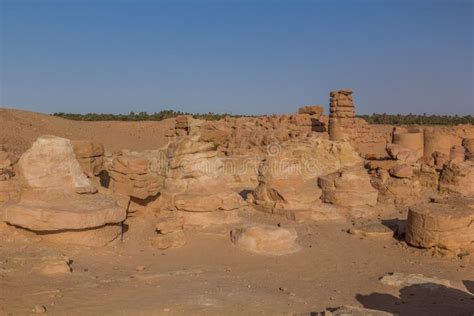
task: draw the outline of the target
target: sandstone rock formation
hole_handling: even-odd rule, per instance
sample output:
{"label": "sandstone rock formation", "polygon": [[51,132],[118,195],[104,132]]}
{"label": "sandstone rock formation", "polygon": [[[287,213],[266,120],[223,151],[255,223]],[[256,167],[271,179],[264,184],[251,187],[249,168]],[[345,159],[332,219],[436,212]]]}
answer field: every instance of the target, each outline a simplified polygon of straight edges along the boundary
{"label": "sandstone rock formation", "polygon": [[158,150],[146,153],[124,152],[120,155],[114,158],[111,165],[108,169],[110,180],[110,189],[118,193],[134,198],[141,199],[145,199],[149,197],[156,196],[162,188],[164,181],[164,176],[166,165],[166,157],[163,151]]}
{"label": "sandstone rock formation", "polygon": [[322,139],[317,139],[313,141],[301,142],[286,142],[280,145],[275,152],[268,154],[266,159],[258,167],[258,185],[247,198],[249,202],[257,206],[257,209],[267,212],[286,216],[287,218],[301,220],[305,217],[309,220],[314,212],[319,212],[320,217],[324,212],[327,218],[335,218],[335,214],[328,214],[320,203],[321,191],[317,183],[318,176],[339,170],[340,168],[360,164],[361,159],[348,143],[333,142]]}
{"label": "sandstone rock formation", "polygon": [[70,140],[53,136],[42,136],[35,142],[29,150],[22,155],[18,163],[19,171],[25,180],[27,185],[32,188],[41,188],[74,190],[77,193],[95,193],[97,190],[84,173],[75,157],[72,144]]}
{"label": "sandstone rock formation", "polygon": [[455,145],[451,147],[450,152],[449,159],[455,162],[463,162],[465,159],[466,151],[465,153],[465,148],[461,145]]}
{"label": "sandstone rock formation", "polygon": [[401,147],[414,151],[416,159],[415,160],[422,157],[424,153],[424,139],[423,132],[416,128],[409,129],[397,127],[393,129],[392,143]]}
{"label": "sandstone rock formation", "polygon": [[257,225],[253,226],[233,229],[230,234],[231,240],[237,246],[249,251],[260,254],[273,255],[281,255],[293,253],[299,250],[299,246],[296,244],[297,234],[295,230],[265,225]]}
{"label": "sandstone rock formation", "polygon": [[449,158],[450,150],[451,146],[452,148],[452,143],[450,135],[437,130],[433,130],[426,128],[424,130],[424,155],[425,159],[430,159],[435,151],[437,151],[448,156]]}
{"label": "sandstone rock formation", "polygon": [[441,192],[453,193],[462,195],[467,196],[474,196],[474,162],[470,161],[460,162],[450,161],[444,165],[440,175],[439,182],[439,188]]}
{"label": "sandstone rock formation", "polygon": [[216,145],[208,142],[203,142],[189,138],[183,138],[171,144],[168,148],[169,167],[160,197],[162,210],[180,212],[187,224],[205,225],[231,222],[238,221],[237,212],[242,200],[240,196],[228,188],[222,176],[222,162],[217,156]]}
{"label": "sandstone rock formation", "polygon": [[321,116],[322,108],[316,106],[302,107],[302,113],[289,115],[275,116],[249,117],[230,117],[217,121],[206,121],[192,118],[188,116],[181,116],[176,119],[176,123],[173,129],[167,133],[174,141],[180,138],[189,136],[200,140],[204,142],[214,143],[219,154],[228,156],[258,154],[264,153],[268,145],[281,143],[290,139],[302,139],[310,137],[327,137],[325,124]]}
{"label": "sandstone rock formation", "polygon": [[[52,241],[78,243],[88,242],[92,240],[96,243],[102,244],[100,237],[104,232],[103,245],[110,240],[110,230],[115,232],[114,239],[121,234],[121,222],[126,218],[126,209],[118,206],[116,199],[104,193],[93,194],[98,191],[82,171],[80,166],[74,155],[72,143],[67,139],[51,136],[45,136],[38,139],[28,151],[24,153],[20,159],[18,166],[26,185],[22,190],[20,200],[5,207],[3,219],[10,224],[36,232],[44,238]],[[106,225],[108,229],[103,229]]]}
{"label": "sandstone rock formation", "polygon": [[312,106],[303,106],[298,109],[298,114],[303,114],[314,115],[318,118],[323,114],[324,110],[322,106],[314,105],[310,105]]}
{"label": "sandstone rock formation", "polygon": [[465,159],[468,160],[474,160],[474,138],[464,138],[462,141],[462,145],[465,149]]}
{"label": "sandstone rock formation", "polygon": [[356,167],[345,168],[331,174],[324,176],[318,178],[318,184],[322,190],[322,194],[321,198],[324,202],[342,206],[374,206],[377,202],[378,191],[371,185],[370,178],[366,171],[361,166],[354,166]]}
{"label": "sandstone rock formation", "polygon": [[18,160],[18,158],[14,155],[5,151],[0,148],[0,181],[3,181],[8,180],[13,177],[15,173],[14,172],[13,166]]}
{"label": "sandstone rock formation", "polygon": [[184,218],[179,216],[169,216],[160,218],[160,222],[156,225],[156,229],[157,235],[151,239],[151,245],[159,249],[177,248],[182,246],[186,244],[186,238],[183,230],[184,226]]}
{"label": "sandstone rock formation", "polygon": [[79,140],[72,141],[72,142],[75,155],[82,169],[88,176],[90,179],[94,176],[98,176],[103,169],[104,159],[104,148],[102,144],[95,142],[91,141]]}
{"label": "sandstone rock formation", "polygon": [[411,207],[408,214],[406,236],[406,241],[410,244],[417,247],[428,248],[435,247],[457,253],[464,251],[472,251],[474,246],[474,213],[473,202],[468,200],[458,201],[454,204],[442,203],[435,203],[423,204]]}

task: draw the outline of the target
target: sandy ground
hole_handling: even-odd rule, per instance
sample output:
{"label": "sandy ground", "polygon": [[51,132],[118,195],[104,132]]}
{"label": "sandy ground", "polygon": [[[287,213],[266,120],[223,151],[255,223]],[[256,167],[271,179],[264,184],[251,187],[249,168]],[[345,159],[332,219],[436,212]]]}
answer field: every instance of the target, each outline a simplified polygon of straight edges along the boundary
{"label": "sandy ground", "polygon": [[[135,232],[126,233],[123,243],[99,249],[79,247],[66,247],[37,243],[11,244],[3,242],[0,246],[1,261],[0,272],[0,311],[17,315],[27,315],[36,304],[44,305],[50,315],[187,315],[194,314],[231,315],[251,315],[258,314],[279,315],[306,314],[345,304],[362,306],[407,315],[471,315],[474,311],[474,296],[467,291],[474,291],[474,268],[461,260],[433,256],[427,251],[409,247],[392,238],[362,238],[346,233],[352,224],[347,222],[296,223],[262,213],[242,211],[243,222],[258,222],[297,228],[301,250],[294,254],[283,256],[263,256],[247,252],[234,246],[229,239],[229,230],[238,225],[186,230],[188,242],[183,248],[163,251],[154,249],[145,242],[150,221],[143,219],[142,224],[136,223]],[[31,272],[34,256],[51,249],[61,251],[73,260],[71,274],[51,277],[39,276]],[[450,280],[452,288],[442,287],[435,290],[413,286],[402,288],[384,285],[378,279],[389,272],[419,273]]]}
{"label": "sandy ground", "polygon": [[167,140],[165,136],[165,131],[174,125],[174,119],[170,119],[157,122],[88,122],[68,120],[39,113],[19,110],[0,108],[0,145],[3,145],[7,151],[14,152],[19,154],[28,149],[31,145],[39,136],[48,134],[73,139],[80,139],[93,140],[104,144],[105,148],[111,152],[123,149],[138,150],[154,149],[159,148],[167,144]]}

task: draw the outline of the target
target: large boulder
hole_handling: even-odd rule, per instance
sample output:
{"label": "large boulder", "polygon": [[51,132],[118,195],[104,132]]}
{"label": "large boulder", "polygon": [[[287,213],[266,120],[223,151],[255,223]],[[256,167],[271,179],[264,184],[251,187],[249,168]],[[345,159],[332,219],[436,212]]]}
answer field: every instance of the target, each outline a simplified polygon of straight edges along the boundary
{"label": "large boulder", "polygon": [[32,188],[65,189],[70,189],[78,193],[95,193],[97,190],[82,170],[80,165],[75,156],[71,141],[67,139],[53,136],[42,136],[35,141],[30,149],[23,154],[18,162],[19,170],[28,186]]}

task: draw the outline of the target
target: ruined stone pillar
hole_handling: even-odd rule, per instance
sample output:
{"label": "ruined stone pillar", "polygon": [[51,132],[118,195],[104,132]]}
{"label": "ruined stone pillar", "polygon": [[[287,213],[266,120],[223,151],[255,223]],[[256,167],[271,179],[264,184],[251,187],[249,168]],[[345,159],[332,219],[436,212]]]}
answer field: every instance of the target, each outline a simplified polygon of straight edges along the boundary
{"label": "ruined stone pillar", "polygon": [[354,125],[355,110],[352,97],[352,89],[342,89],[342,90],[330,92],[330,109],[328,131],[329,129],[329,139],[335,141],[348,140],[353,131]]}
{"label": "ruined stone pillar", "polygon": [[424,129],[424,157],[429,160],[432,156],[433,152],[437,151],[444,154],[449,157],[451,147],[452,147],[450,135],[446,133],[439,131],[427,129]]}

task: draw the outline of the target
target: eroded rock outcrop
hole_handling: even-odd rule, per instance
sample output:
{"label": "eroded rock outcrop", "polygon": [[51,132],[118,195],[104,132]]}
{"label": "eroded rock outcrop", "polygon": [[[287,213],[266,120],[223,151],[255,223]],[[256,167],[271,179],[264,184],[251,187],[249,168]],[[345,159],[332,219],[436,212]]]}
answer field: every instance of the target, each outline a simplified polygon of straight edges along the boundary
{"label": "eroded rock outcrop", "polygon": [[169,145],[168,150],[169,167],[161,194],[161,209],[167,211],[179,211],[187,224],[205,225],[234,222],[238,220],[237,211],[240,206],[242,199],[237,193],[230,190],[222,176],[222,162],[217,156],[216,145],[208,142],[203,142],[189,138],[183,138]]}
{"label": "eroded rock outcrop", "polygon": [[324,176],[318,178],[318,184],[322,190],[322,194],[321,198],[324,202],[342,206],[352,207],[353,206],[373,206],[377,204],[378,191],[371,185],[370,178],[365,169],[359,166],[353,166],[355,167],[345,168],[331,174]]}
{"label": "eroded rock outcrop", "polygon": [[453,161],[449,161],[444,165],[440,175],[439,185],[439,189],[441,192],[458,194],[466,196],[474,196],[474,161],[457,162]]}
{"label": "eroded rock outcrop", "polygon": [[122,152],[122,154],[114,158],[111,165],[108,169],[110,180],[110,188],[114,191],[129,197],[143,200],[158,194],[163,186],[164,180],[164,175],[166,168],[166,157],[163,151],[158,150],[143,153],[129,152]]}
{"label": "eroded rock outcrop", "polygon": [[186,237],[184,233],[184,223],[185,221],[183,217],[174,215],[174,216],[161,217],[160,220],[156,226],[156,235],[151,240],[151,245],[159,249],[163,249],[176,248],[186,245]]}
{"label": "eroded rock outcrop", "polygon": [[321,139],[306,142],[291,142],[284,143],[266,157],[258,167],[258,185],[248,196],[248,201],[253,204],[260,210],[271,213],[283,215],[291,219],[313,218],[313,212],[319,212],[320,219],[324,212],[327,218],[335,218],[336,214],[327,214],[327,209],[323,207],[320,199],[322,191],[318,186],[318,176],[337,171],[341,168],[360,164],[361,159],[348,143],[333,142]]}
{"label": "eroded rock outcrop", "polygon": [[24,184],[19,202],[8,205],[4,211],[4,221],[10,224],[33,231],[45,239],[57,242],[61,242],[92,245],[103,245],[116,238],[122,233],[121,222],[126,218],[126,209],[118,206],[116,199],[107,193],[97,193],[97,189],[82,171],[79,163],[75,157],[72,143],[67,139],[51,136],[43,136],[38,139],[27,152],[21,156],[18,165]]}
{"label": "eroded rock outcrop", "polygon": [[103,169],[104,163],[104,146],[99,143],[91,141],[79,140],[75,140],[70,142],[72,142],[75,155],[82,169],[90,179],[94,176],[98,176]]}

